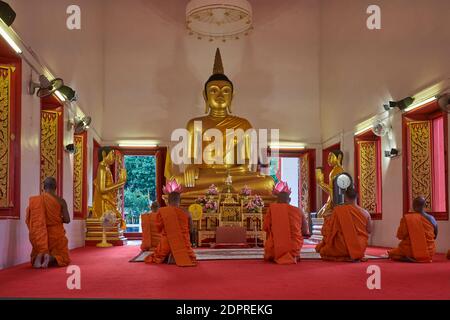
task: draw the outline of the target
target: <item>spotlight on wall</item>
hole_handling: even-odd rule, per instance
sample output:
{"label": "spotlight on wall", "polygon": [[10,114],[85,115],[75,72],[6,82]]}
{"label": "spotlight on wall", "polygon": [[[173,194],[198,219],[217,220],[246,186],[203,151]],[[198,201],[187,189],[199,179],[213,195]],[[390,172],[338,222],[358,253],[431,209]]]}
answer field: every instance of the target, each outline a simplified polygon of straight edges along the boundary
{"label": "spotlight on wall", "polygon": [[91,121],[91,117],[87,116],[86,117],[79,119],[75,119],[74,129],[74,133],[76,134],[80,134],[86,131],[89,127],[92,120]]}
{"label": "spotlight on wall", "polygon": [[34,83],[31,78],[30,76],[30,79],[28,88],[28,92],[31,96],[32,95],[36,92],[36,89],[38,89],[37,94],[37,96],[41,98],[46,97],[51,95],[61,88],[63,87],[64,83],[62,79],[60,78],[56,78],[50,81],[43,75],[39,75],[39,83]]}
{"label": "spotlight on wall", "polygon": [[64,149],[64,150],[70,154],[74,154],[76,151],[75,145],[72,142],[71,144],[67,144]]}
{"label": "spotlight on wall", "polygon": [[390,149],[392,150],[386,150],[385,153],[385,157],[392,158],[397,157],[399,154],[399,150],[395,148]]}
{"label": "spotlight on wall", "polygon": [[60,100],[65,101],[70,101],[68,102],[76,101],[77,99],[76,92],[71,88],[68,86],[64,85],[56,91],[56,94]]}
{"label": "spotlight on wall", "polygon": [[407,97],[399,101],[389,101],[389,104],[387,104],[383,105],[384,109],[387,111],[394,108],[398,108],[403,111],[404,110],[410,106],[414,101],[414,98],[410,97]]}
{"label": "spotlight on wall", "polygon": [[9,5],[9,4],[3,1],[0,1],[0,18],[8,27],[11,26],[14,21],[16,17],[16,13],[14,11]]}

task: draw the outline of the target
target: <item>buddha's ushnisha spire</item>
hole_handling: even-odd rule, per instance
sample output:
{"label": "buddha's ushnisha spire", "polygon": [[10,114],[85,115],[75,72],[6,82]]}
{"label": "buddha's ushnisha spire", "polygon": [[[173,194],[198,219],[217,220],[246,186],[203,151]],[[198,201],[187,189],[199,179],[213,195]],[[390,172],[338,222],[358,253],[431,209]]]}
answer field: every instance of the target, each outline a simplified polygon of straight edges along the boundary
{"label": "buddha's ushnisha spire", "polygon": [[224,74],[224,72],[221,55],[219,48],[217,48],[216,51],[214,65],[213,70],[213,74]]}

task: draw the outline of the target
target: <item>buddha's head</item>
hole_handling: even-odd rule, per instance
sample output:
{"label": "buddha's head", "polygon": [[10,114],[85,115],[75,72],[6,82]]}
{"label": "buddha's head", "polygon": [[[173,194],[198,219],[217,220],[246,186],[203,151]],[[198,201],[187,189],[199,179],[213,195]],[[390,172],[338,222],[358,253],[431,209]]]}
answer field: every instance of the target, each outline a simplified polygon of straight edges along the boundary
{"label": "buddha's head", "polygon": [[101,162],[103,162],[109,166],[115,163],[115,150],[109,147],[104,147],[100,149],[99,160]]}
{"label": "buddha's head", "polygon": [[205,84],[203,95],[205,100],[206,106],[205,112],[208,113],[210,109],[211,109],[219,113],[224,113],[228,112],[231,113],[231,104],[233,96],[233,85],[231,81],[224,73],[219,48],[216,51],[215,61],[213,71],[213,75],[209,78]]}
{"label": "buddha's head", "polygon": [[328,156],[328,162],[329,166],[333,167],[336,166],[342,166],[343,154],[343,152],[339,150],[334,150],[330,152]]}

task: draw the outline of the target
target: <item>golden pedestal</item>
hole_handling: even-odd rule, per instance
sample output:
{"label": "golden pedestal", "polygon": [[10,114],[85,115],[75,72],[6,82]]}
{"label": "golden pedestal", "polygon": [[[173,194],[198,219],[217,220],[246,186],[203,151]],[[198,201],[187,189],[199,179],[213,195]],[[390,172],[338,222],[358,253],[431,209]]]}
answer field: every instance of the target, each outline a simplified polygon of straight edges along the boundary
{"label": "golden pedestal", "polygon": [[[262,230],[264,215],[269,205],[277,200],[272,196],[262,196],[265,206],[261,212],[245,212],[244,207],[245,200],[242,196],[236,193],[221,193],[215,197],[218,202],[218,212],[204,212],[200,221],[194,221],[197,235],[197,247],[215,245],[216,237],[216,231],[217,227],[228,226],[238,226],[246,228],[247,242],[250,246],[258,244],[262,245],[265,241],[266,237],[266,233]],[[187,210],[191,204],[196,203],[197,197],[187,196],[181,195],[181,207]],[[230,196],[234,198],[234,201],[230,201]]]}
{"label": "golden pedestal", "polygon": [[[102,224],[99,219],[91,218],[86,218],[86,231],[85,246],[95,246],[102,241],[103,232],[103,228]],[[115,226],[113,227],[105,227],[106,241],[114,246],[121,246],[126,244],[127,240],[124,236],[123,230],[121,230],[120,226]]]}

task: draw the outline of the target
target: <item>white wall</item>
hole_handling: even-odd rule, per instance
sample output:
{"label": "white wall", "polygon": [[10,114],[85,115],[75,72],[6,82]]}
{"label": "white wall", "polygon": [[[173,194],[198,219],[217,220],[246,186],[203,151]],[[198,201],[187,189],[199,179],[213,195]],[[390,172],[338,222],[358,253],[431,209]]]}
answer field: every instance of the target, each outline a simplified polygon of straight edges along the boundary
{"label": "white wall", "polygon": [[[400,100],[407,96],[414,95],[437,82],[450,77],[450,30],[448,23],[449,1],[433,0],[427,1],[385,0],[375,2],[381,7],[382,30],[371,31],[366,28],[366,9],[374,1],[358,0],[328,0],[321,2],[321,66],[320,87],[322,136],[324,141],[343,132],[342,143],[345,160],[345,168],[353,174],[354,168],[354,155],[353,134],[357,124],[383,111],[383,104],[390,100]],[[396,231],[403,212],[402,203],[402,161],[401,157],[394,159],[383,158],[383,220],[375,222],[372,245],[393,246],[397,244]],[[450,248],[450,221],[439,221],[440,233],[437,242],[438,251],[445,252]],[[398,112],[391,118],[395,143],[401,151],[401,117]],[[382,139],[383,149],[389,149],[387,137]]]}
{"label": "white wall", "polygon": [[[40,102],[37,97],[28,95],[23,89],[22,98],[22,117],[21,140],[21,187],[20,220],[0,220],[0,269],[8,267],[29,260],[29,255],[31,251],[31,246],[28,239],[28,230],[25,223],[26,211],[28,200],[30,196],[39,194],[40,182],[40,152],[39,147],[40,119]],[[73,156],[64,152],[63,165],[63,174],[64,178],[63,191],[63,196],[67,202],[70,214],[73,219],[73,185],[72,164]],[[70,224],[65,226],[69,242],[69,248],[74,248],[84,245],[84,220],[72,220]],[[22,65],[22,85],[24,89],[30,70],[30,69],[24,62]],[[73,134],[71,131],[65,131],[65,142],[69,142]],[[68,112],[65,112],[65,119],[67,122]]]}
{"label": "white wall", "polygon": [[[345,167],[353,173],[353,133],[355,125],[382,111],[382,104],[391,99],[402,99],[450,76],[450,29],[447,22],[450,2],[441,0],[378,0],[382,10],[382,30],[370,31],[366,29],[366,9],[372,0],[281,0],[251,0],[254,11],[255,30],[249,37],[224,43],[193,39],[184,31],[184,11],[187,0],[78,0],[82,15],[82,30],[69,32],[66,27],[66,8],[73,2],[68,0],[10,0],[10,4],[18,14],[13,27],[50,68],[53,73],[79,92],[79,103],[84,113],[93,117],[92,129],[88,136],[88,159],[92,159],[92,138],[106,143],[123,139],[152,138],[166,144],[173,129],[185,126],[187,119],[203,114],[204,106],[201,93],[204,83],[211,73],[215,48],[220,47],[226,73],[235,85],[234,113],[249,119],[256,128],[280,128],[281,140],[301,141],[314,145],[341,141],[345,156]],[[30,250],[27,231],[24,220],[28,197],[39,192],[39,99],[25,94],[30,70],[23,62],[21,213],[21,220],[0,220],[0,268],[26,261]],[[402,214],[401,199],[402,182],[401,163],[399,159],[383,159],[383,220],[376,222],[371,244],[390,246],[396,245],[395,232]],[[75,221],[66,227],[71,248],[83,245],[84,225],[83,221]],[[64,154],[64,197],[72,207],[72,157]],[[438,251],[446,251],[450,242],[450,223],[439,221]],[[396,113],[392,118],[394,138],[401,150],[400,116]],[[89,160],[88,169],[89,191],[92,190],[92,164]],[[321,160],[321,151],[317,148],[317,165]],[[383,148],[388,145],[384,137]],[[319,200],[322,192],[316,192]]]}
{"label": "white wall", "polygon": [[212,73],[215,51],[218,46],[221,50],[225,72],[234,83],[235,93],[233,108],[235,114],[246,118],[257,128],[280,128],[280,139],[290,141],[316,143],[321,141],[318,85],[319,77],[319,2],[307,0],[285,0],[281,1],[263,0],[252,1],[254,13],[255,29],[249,37],[229,42],[200,40],[188,35],[184,27],[186,1],[174,0],[129,0],[124,14],[124,2],[119,0],[109,0],[105,10],[105,104],[102,137],[106,142],[124,139],[152,139],[168,144],[172,130],[185,126],[189,119],[203,114],[205,105],[202,96],[204,83]]}
{"label": "white wall", "polygon": [[[74,88],[79,94],[78,104],[82,107],[82,111],[93,118],[92,129],[88,136],[88,159],[92,159],[92,136],[97,137],[102,128],[103,98],[103,34],[102,5],[101,1],[80,0],[76,3],[82,7],[82,31],[69,31],[66,27],[66,9],[73,1],[57,0],[42,0],[38,1],[14,0],[9,2],[17,14],[13,27],[23,39],[41,58],[41,62],[49,66],[51,71],[55,76],[63,78],[66,84]],[[22,65],[22,116],[21,139],[21,205],[20,220],[0,220],[0,269],[20,263],[28,261],[31,248],[28,239],[28,232],[25,222],[25,212],[30,196],[39,194],[39,162],[40,102],[37,97],[28,95],[26,90],[31,70],[23,60]],[[63,165],[64,184],[63,189],[63,196],[67,202],[72,219],[73,217],[73,156],[64,152]],[[84,220],[72,220],[71,224],[65,226],[70,248],[75,248],[84,245],[85,225]],[[74,115],[76,111],[65,107],[65,145],[73,141],[73,132],[66,127],[69,117]],[[88,162],[88,190],[92,190],[92,161]],[[88,191],[89,197],[88,203],[91,203],[91,196]],[[37,83],[37,75],[33,79]]]}

